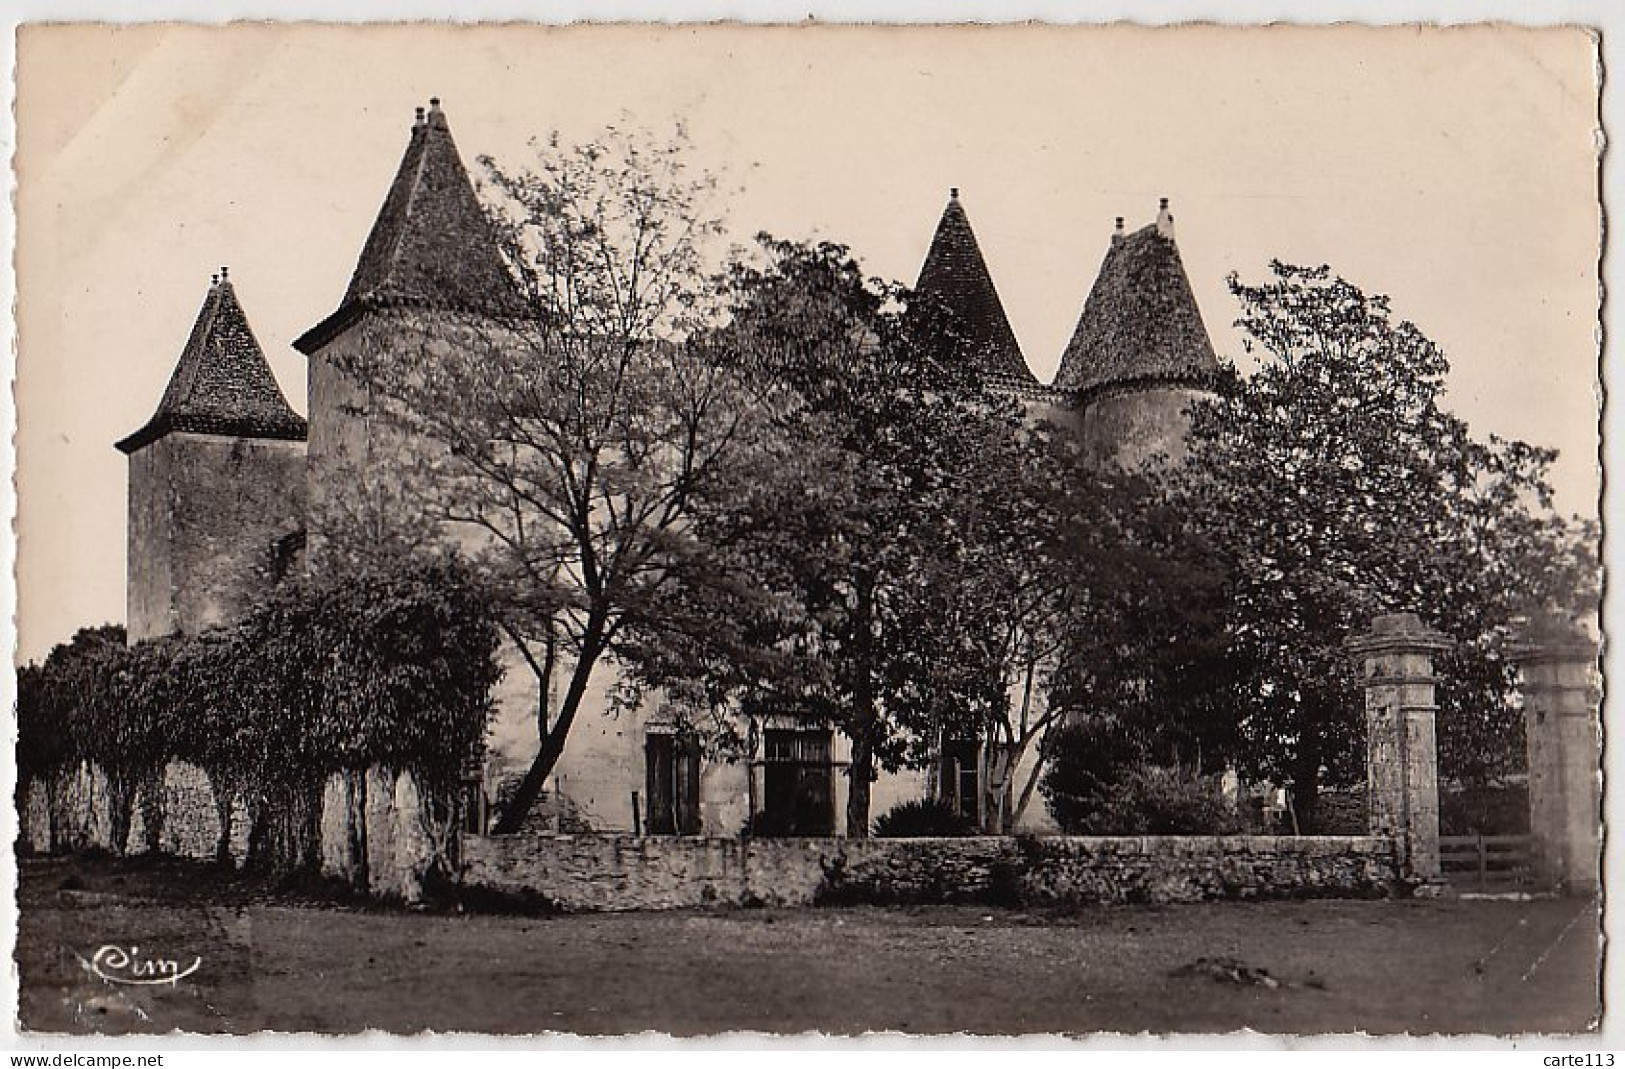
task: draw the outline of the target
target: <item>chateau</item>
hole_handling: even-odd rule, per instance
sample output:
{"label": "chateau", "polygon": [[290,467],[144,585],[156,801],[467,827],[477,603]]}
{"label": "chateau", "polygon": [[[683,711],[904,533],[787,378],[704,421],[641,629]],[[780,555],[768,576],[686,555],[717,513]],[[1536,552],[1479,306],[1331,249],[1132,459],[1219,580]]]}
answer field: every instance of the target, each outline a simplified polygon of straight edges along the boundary
{"label": "chateau", "polygon": [[[116,445],[129,459],[127,612],[130,641],[208,629],[247,613],[273,585],[299,570],[320,568],[323,519],[336,502],[389,487],[401,451],[356,403],[363,389],[338,370],[339,356],[363,345],[387,345],[443,315],[508,317],[519,304],[438,100],[415,121],[404,156],[338,307],[293,343],[308,359],[308,418],[295,414],[276,382],[225,268],[213,281],[153,418]],[[1210,387],[1219,367],[1180,258],[1167,200],[1151,225],[1126,233],[1120,217],[1053,384],[1039,383],[1021,351],[956,189],[937,227],[916,288],[953,311],[969,329],[965,355],[993,384],[1023,399],[1035,413],[1077,430],[1090,457],[1131,467],[1182,454],[1186,403]],[[796,835],[841,835],[846,789],[842,736],[796,723],[765,723],[749,760],[711,760],[684,742],[654,696],[633,712],[611,712],[614,664],[604,663],[535,816],[538,825],[558,829],[733,836],[753,820]],[[471,810],[478,814],[497,783],[522,774],[537,747],[535,677],[516,666],[501,683],[483,784],[470,781]],[[948,742],[934,770],[882,777],[873,787],[872,813],[878,817],[900,801],[934,794],[975,816],[988,760],[979,741]],[[1019,828],[1048,826],[1037,800]]]}

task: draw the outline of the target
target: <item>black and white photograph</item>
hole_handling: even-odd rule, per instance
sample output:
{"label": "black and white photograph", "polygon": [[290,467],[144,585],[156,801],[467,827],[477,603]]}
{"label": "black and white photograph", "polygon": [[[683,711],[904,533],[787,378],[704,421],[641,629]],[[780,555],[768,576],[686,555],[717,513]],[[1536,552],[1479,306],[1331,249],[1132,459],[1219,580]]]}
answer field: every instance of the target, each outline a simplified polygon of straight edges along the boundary
{"label": "black and white photograph", "polygon": [[15,1026],[20,1037],[803,1036],[1582,1037],[1603,1028],[1602,36],[1588,26],[591,24],[25,23],[15,37]]}

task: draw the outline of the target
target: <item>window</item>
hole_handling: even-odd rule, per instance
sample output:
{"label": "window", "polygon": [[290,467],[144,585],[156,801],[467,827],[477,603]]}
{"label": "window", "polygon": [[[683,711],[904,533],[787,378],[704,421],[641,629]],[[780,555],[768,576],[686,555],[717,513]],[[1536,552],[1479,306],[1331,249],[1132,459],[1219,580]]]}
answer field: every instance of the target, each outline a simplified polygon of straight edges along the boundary
{"label": "window", "polygon": [[284,535],[273,542],[269,570],[272,583],[278,584],[293,575],[297,574],[302,566],[306,545],[306,532],[302,529]]}
{"label": "window", "polygon": [[766,730],[763,737],[763,808],[756,821],[757,833],[767,836],[831,836],[835,827],[834,792],[831,734],[827,729],[798,729],[794,730]]}
{"label": "window", "polygon": [[465,772],[460,785],[460,823],[462,831],[469,834],[482,835],[486,833],[488,818],[488,806],[482,774],[477,770],[471,773]]}
{"label": "window", "polygon": [[692,735],[668,732],[650,732],[646,738],[647,833],[651,835],[701,835],[700,808],[700,747]]}
{"label": "window", "polygon": [[943,742],[939,768],[939,797],[958,814],[969,821],[980,823],[981,779],[981,745],[977,740],[950,739]]}

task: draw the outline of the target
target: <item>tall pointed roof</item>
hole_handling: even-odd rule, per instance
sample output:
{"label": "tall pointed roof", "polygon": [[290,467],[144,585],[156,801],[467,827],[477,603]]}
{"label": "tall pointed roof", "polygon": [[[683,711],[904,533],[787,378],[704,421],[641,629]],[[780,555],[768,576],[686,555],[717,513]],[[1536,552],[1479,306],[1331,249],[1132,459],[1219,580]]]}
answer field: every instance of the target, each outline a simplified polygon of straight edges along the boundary
{"label": "tall pointed roof", "polygon": [[1131,382],[1204,384],[1219,372],[1218,362],[1174,240],[1172,218],[1164,198],[1157,222],[1128,235],[1121,231],[1121,218],[1073,336],[1063,355],[1054,384],[1056,388],[1076,394]]}
{"label": "tall pointed roof", "polygon": [[115,444],[119,450],[129,455],[171,432],[182,431],[250,438],[305,440],[307,431],[306,421],[291,409],[278,385],[235,294],[224,267],[214,279],[156,412],[141,429]]}
{"label": "tall pointed roof", "polygon": [[403,158],[365,244],[341,304],[335,312],[294,342],[295,347],[308,355],[317,350],[367,308],[407,305],[504,316],[521,314],[522,308],[513,279],[501,258],[489,220],[485,216],[455,144],[438,98],[431,100],[427,114],[420,107]]}
{"label": "tall pointed roof", "polygon": [[1023,385],[1037,384],[1019,347],[955,187],[942,214],[915,287],[917,301],[923,306],[932,307],[952,318],[951,328],[959,340],[957,355],[973,362],[978,369],[996,379],[1013,380]]}

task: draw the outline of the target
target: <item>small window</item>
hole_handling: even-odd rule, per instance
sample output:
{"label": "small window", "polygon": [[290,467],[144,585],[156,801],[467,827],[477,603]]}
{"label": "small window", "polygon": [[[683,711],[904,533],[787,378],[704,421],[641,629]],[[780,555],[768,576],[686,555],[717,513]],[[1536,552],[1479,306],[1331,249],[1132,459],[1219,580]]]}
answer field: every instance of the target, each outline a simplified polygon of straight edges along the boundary
{"label": "small window", "polygon": [[647,833],[651,835],[700,835],[700,747],[692,735],[669,732],[652,732],[646,738]]}
{"label": "small window", "polygon": [[463,832],[475,835],[482,835],[486,833],[488,820],[488,803],[484,789],[484,778],[480,773],[465,774],[461,784],[460,814],[461,818],[460,824]]}
{"label": "small window", "polygon": [[298,572],[302,565],[306,544],[306,532],[301,529],[285,535],[277,539],[272,546],[270,568],[272,584],[279,584]]}
{"label": "small window", "polygon": [[977,740],[944,740],[939,769],[939,797],[959,815],[972,822],[980,822],[981,780],[981,745]]}

